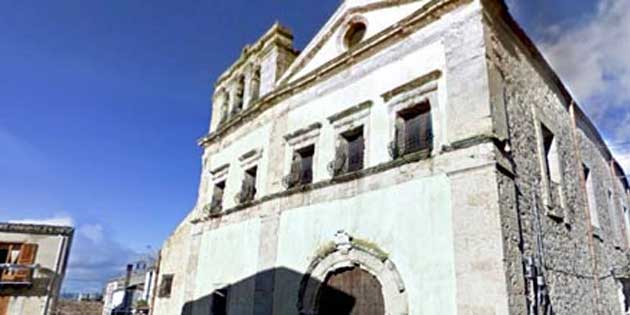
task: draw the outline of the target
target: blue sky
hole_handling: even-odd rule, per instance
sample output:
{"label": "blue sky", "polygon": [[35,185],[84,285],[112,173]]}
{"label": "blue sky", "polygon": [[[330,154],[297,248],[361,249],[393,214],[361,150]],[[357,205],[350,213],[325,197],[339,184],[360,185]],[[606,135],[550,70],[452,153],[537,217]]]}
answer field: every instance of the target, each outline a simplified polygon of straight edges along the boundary
{"label": "blue sky", "polygon": [[[0,4],[0,25],[3,35],[0,41],[0,220],[34,220],[73,224],[78,229],[70,268],[65,285],[66,290],[99,290],[103,280],[121,270],[127,260],[152,248],[156,249],[192,207],[196,198],[200,164],[200,150],[194,141],[206,132],[210,116],[210,98],[213,80],[234,61],[245,44],[253,41],[277,20],[294,30],[297,48],[303,48],[336,8],[340,0],[297,1],[281,0],[262,1],[240,0],[221,1],[199,0],[182,1],[72,0],[53,1],[3,0]],[[510,5],[518,19],[546,53],[577,96],[611,142],[622,143],[630,140],[630,60],[619,52],[630,40],[630,7],[625,0],[511,0]],[[615,148],[630,168],[630,153],[624,145]],[[605,35],[614,30],[625,40],[612,40]]]}

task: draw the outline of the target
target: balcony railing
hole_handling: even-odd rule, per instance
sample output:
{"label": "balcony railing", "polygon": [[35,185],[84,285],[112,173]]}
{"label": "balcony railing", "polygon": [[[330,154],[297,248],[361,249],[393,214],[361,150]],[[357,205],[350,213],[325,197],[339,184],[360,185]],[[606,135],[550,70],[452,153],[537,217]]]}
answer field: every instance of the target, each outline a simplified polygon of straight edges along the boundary
{"label": "balcony railing", "polygon": [[34,271],[38,266],[33,265],[6,264],[0,264],[0,286],[9,285],[25,285],[27,286],[32,284]]}
{"label": "balcony railing", "polygon": [[346,154],[342,150],[338,149],[336,154],[335,159],[328,164],[328,170],[331,176],[334,177],[341,175],[345,172],[346,167],[347,163],[347,158]]}
{"label": "balcony railing", "polygon": [[241,204],[253,201],[255,198],[256,192],[256,188],[252,185],[244,185],[242,189],[239,193],[237,193],[235,197],[235,201],[237,204]]}
{"label": "balcony railing", "polygon": [[295,167],[289,174],[284,177],[282,181],[283,185],[286,189],[289,189],[305,185],[312,183],[313,179],[313,173],[311,168],[303,170],[299,167]]}

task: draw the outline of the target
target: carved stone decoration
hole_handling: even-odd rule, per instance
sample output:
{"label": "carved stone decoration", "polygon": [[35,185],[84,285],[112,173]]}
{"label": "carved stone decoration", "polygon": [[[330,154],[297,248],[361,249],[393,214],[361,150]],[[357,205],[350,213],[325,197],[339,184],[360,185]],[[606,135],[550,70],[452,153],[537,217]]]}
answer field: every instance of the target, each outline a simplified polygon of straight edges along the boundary
{"label": "carved stone decoration", "polygon": [[342,230],[339,230],[335,235],[334,239],[335,245],[337,250],[341,252],[342,254],[347,255],[352,248],[353,246],[351,242],[352,238],[349,234]]}
{"label": "carved stone decoration", "polygon": [[300,314],[318,314],[318,295],[328,276],[342,270],[350,268],[360,268],[375,277],[381,285],[385,308],[385,314],[398,315],[408,315],[408,298],[403,279],[394,263],[387,256],[374,254],[384,251],[374,244],[360,239],[356,239],[346,232],[342,230],[336,233],[333,238],[334,250],[326,252],[325,256],[318,256],[312,261],[305,274],[300,285],[299,297],[297,307]]}

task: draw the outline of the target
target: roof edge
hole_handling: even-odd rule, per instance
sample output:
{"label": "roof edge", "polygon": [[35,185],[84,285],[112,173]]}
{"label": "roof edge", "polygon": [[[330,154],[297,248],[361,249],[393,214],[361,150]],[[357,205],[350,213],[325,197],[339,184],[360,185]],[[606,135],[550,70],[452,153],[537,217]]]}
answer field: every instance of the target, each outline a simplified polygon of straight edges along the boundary
{"label": "roof edge", "polygon": [[46,225],[30,224],[12,223],[8,223],[0,222],[0,232],[15,233],[29,234],[52,235],[57,235],[72,236],[74,233],[74,227],[66,226]]}

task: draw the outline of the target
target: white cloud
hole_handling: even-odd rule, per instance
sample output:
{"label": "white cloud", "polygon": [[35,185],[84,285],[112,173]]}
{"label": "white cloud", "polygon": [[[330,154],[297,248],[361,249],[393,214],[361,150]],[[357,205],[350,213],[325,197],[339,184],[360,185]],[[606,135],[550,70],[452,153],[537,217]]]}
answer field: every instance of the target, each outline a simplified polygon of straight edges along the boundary
{"label": "white cloud", "polygon": [[630,0],[599,0],[597,10],[591,18],[576,26],[568,29],[562,25],[551,25],[546,28],[545,40],[540,45],[542,50],[580,104],[602,130],[608,139],[616,158],[626,171],[630,170]]}
{"label": "white cloud", "polygon": [[83,224],[77,228],[73,245],[71,251],[67,274],[64,283],[64,290],[72,292],[100,292],[107,280],[122,273],[127,263],[131,262],[140,255],[116,241],[110,238],[107,227],[100,224]]}
{"label": "white cloud", "polygon": [[618,151],[614,152],[615,156],[615,157],[624,170],[624,171],[628,172],[630,169],[630,150],[627,150],[623,151]]}
{"label": "white cloud", "polygon": [[104,237],[104,232],[103,234],[104,229],[102,225],[96,224],[87,224],[82,226],[79,230],[79,232],[82,236],[95,243],[99,243],[103,241]]}
{"label": "white cloud", "polygon": [[[586,22],[571,29],[567,30],[558,25],[553,25],[547,28],[552,35],[563,34],[559,36],[550,36],[554,39],[542,43],[542,49],[562,78],[566,80],[578,99],[596,118],[600,117],[613,107],[619,107],[630,101],[630,1],[624,0],[600,0],[596,14]],[[605,99],[609,103],[600,103]]]}
{"label": "white cloud", "polygon": [[9,223],[28,224],[43,225],[66,226],[74,226],[73,218],[66,216],[59,216],[61,217],[56,217],[44,219],[28,219],[14,220],[10,220]]}

